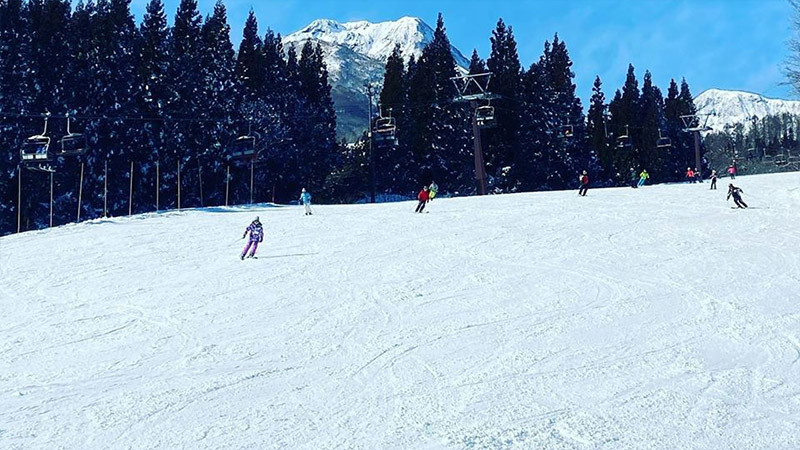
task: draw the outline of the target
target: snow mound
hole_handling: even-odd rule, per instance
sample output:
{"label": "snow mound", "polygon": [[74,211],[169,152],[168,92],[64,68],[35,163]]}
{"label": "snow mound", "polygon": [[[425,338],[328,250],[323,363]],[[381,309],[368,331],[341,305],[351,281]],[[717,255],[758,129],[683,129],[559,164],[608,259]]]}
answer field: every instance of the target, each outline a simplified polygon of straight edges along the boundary
{"label": "snow mound", "polygon": [[[796,251],[800,218],[800,173],[737,178],[751,210],[732,210],[723,190],[708,191],[708,184],[593,190],[583,199],[573,191],[434,200],[425,214],[413,214],[414,202],[372,205],[316,206],[316,216],[303,217],[300,207],[213,208],[102,220],[0,238],[0,418],[0,448],[49,448],[496,448],[703,449],[800,448],[800,252]],[[257,260],[239,261],[242,231],[259,214],[267,232]]]}

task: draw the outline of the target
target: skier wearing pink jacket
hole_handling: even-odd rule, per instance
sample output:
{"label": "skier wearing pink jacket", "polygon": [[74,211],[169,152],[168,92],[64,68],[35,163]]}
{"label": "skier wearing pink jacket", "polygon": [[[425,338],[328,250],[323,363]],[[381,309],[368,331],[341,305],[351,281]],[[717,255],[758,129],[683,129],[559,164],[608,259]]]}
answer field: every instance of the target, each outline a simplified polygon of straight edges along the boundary
{"label": "skier wearing pink jacket", "polygon": [[258,247],[259,243],[263,241],[263,236],[264,234],[262,224],[257,216],[254,221],[248,226],[243,235],[242,240],[246,237],[249,232],[250,236],[249,239],[241,254],[240,259],[244,259],[250,249],[250,254],[246,257],[251,258],[255,258],[255,254]]}

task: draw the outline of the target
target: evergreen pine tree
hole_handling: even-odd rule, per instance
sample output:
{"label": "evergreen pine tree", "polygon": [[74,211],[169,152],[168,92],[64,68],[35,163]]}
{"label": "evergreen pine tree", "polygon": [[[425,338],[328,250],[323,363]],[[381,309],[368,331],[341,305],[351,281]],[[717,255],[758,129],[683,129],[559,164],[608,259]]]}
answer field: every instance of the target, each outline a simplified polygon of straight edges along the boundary
{"label": "evergreen pine tree", "polygon": [[[203,92],[205,114],[213,120],[202,127],[202,150],[204,157],[197,159],[198,179],[203,175],[204,193],[203,204],[224,204],[224,190],[219,188],[225,184],[226,165],[222,163],[225,159],[225,146],[233,137],[234,122],[231,118],[238,116],[239,98],[238,80],[235,75],[235,54],[230,38],[230,27],[227,20],[227,11],[221,0],[217,0],[212,15],[208,17],[202,27],[202,56]],[[218,187],[213,189],[208,187]]]}
{"label": "evergreen pine tree", "polygon": [[[294,130],[292,134],[295,146],[293,165],[294,169],[289,171],[295,176],[291,179],[287,180],[284,187],[295,194],[303,187],[319,192],[335,161],[337,148],[335,124],[335,114],[332,101],[327,69],[324,63],[322,50],[318,43],[316,47],[310,41],[306,41],[297,62],[296,77],[300,106],[294,120]],[[318,196],[325,196],[321,191]]]}
{"label": "evergreen pine tree", "polygon": [[654,182],[661,182],[668,179],[671,171],[667,163],[669,156],[666,149],[661,149],[657,147],[660,131],[664,122],[664,107],[661,91],[652,82],[652,74],[647,70],[644,75],[641,99],[641,113],[639,118],[640,136],[639,141],[640,161],[642,165],[648,169]]}
{"label": "evergreen pine tree", "polygon": [[263,58],[262,42],[258,34],[258,26],[255,13],[251,10],[248,16],[244,27],[242,40],[237,54],[236,75],[243,87],[245,96],[251,101],[259,96],[263,88],[264,63]]}
{"label": "evergreen pine tree", "polygon": [[599,76],[596,76],[593,86],[589,110],[587,116],[587,132],[590,148],[594,150],[598,156],[603,172],[595,174],[595,178],[603,182],[607,179],[612,179],[613,175],[610,171],[612,164],[613,151],[612,146],[607,136],[607,127],[606,118],[607,106],[605,103],[605,96],[602,90],[602,82]]}
{"label": "evergreen pine tree", "polygon": [[608,106],[611,113],[610,127],[616,138],[628,135],[627,146],[617,146],[615,150],[614,165],[616,174],[621,174],[617,182],[622,182],[626,180],[625,174],[632,171],[638,174],[643,169],[651,170],[651,168],[641,166],[638,153],[640,132],[639,121],[641,108],[640,103],[641,96],[633,65],[629,65],[625,83],[620,92]]}
{"label": "evergreen pine tree", "polygon": [[[406,192],[412,188],[408,180],[414,176],[412,160],[407,143],[400,140],[396,146],[386,146],[376,150],[375,161],[376,182],[379,190],[386,193],[397,193]],[[380,105],[386,115],[391,114],[395,121],[401,128],[405,123],[405,105],[407,101],[407,93],[406,74],[404,60],[399,44],[397,44],[387,59],[384,75],[383,85],[379,98]]]}
{"label": "evergreen pine tree", "polygon": [[[147,117],[162,119],[168,115],[170,103],[174,97],[170,75],[170,64],[169,29],[167,23],[167,17],[162,0],[151,0],[148,4],[140,29],[138,68],[142,95],[142,111]],[[158,170],[152,166],[141,184],[149,186],[158,186],[160,191],[169,186],[164,184],[161,179],[161,170],[165,169],[166,173],[170,173],[172,166],[161,167],[162,157],[171,154],[165,142],[169,131],[163,120],[152,120],[142,123],[146,139],[146,147],[150,148],[148,160],[153,166],[158,165]],[[160,192],[157,199],[153,189],[150,194],[145,193],[138,203],[162,209],[161,198],[167,199],[173,197],[165,195],[164,191]]]}
{"label": "evergreen pine tree", "polygon": [[[200,206],[200,182],[196,168],[198,157],[205,152],[204,141],[205,128],[203,124],[185,119],[201,117],[206,101],[203,97],[205,93],[203,62],[202,19],[197,6],[197,0],[181,0],[176,13],[170,37],[170,54],[171,58],[170,71],[174,95],[170,107],[170,115],[173,120],[167,124],[173,130],[168,145],[174,149],[175,162],[167,161],[168,166],[175,176],[175,183],[178,178],[178,161],[180,161],[180,171],[181,207]],[[166,180],[169,186],[173,184],[172,180]]]}
{"label": "evergreen pine tree", "polygon": [[517,189],[521,175],[513,170],[517,162],[518,142],[520,123],[518,106],[519,102],[521,67],[512,28],[506,26],[503,20],[499,19],[490,39],[491,43],[491,54],[487,61],[487,68],[492,74],[489,90],[494,94],[499,95],[500,99],[492,103],[495,107],[496,128],[492,130],[484,140],[487,144],[484,148],[484,152],[488,173],[496,178],[496,188],[505,191],[513,191]]}
{"label": "evergreen pine tree", "polygon": [[[0,2],[0,111],[26,111],[29,103],[29,93],[31,88],[26,77],[28,60],[29,40],[28,25],[22,0],[9,0]],[[17,184],[20,171],[17,169],[19,160],[19,143],[26,137],[23,130],[29,125],[26,121],[0,115],[0,188],[0,236],[16,231],[17,205]]]}
{"label": "evergreen pine tree", "polygon": [[[552,155],[550,144],[552,131],[550,127],[549,101],[550,97],[542,57],[539,62],[533,63],[522,76],[520,99],[520,108],[521,122],[525,125],[520,128],[520,144],[523,150],[518,156],[516,170],[520,175],[520,189],[524,191],[547,189],[550,163],[549,159]],[[545,44],[545,52],[549,51],[549,43]]]}
{"label": "evergreen pine tree", "polygon": [[471,167],[471,147],[469,143],[469,118],[464,106],[453,102],[457,93],[451,79],[456,75],[456,64],[451,52],[451,47],[444,25],[443,17],[440,13],[433,39],[425,48],[413,70],[409,95],[409,111],[412,127],[416,128],[411,150],[418,165],[417,185],[421,186],[436,180],[443,192],[451,192],[460,190],[475,191],[474,171]]}
{"label": "evergreen pine tree", "polygon": [[486,62],[482,59],[480,57],[476,49],[474,49],[470,60],[470,64],[468,70],[469,74],[472,75],[485,73],[488,71],[486,66]]}
{"label": "evergreen pine tree", "polygon": [[[587,146],[585,118],[580,100],[575,93],[576,87],[573,81],[575,76],[571,68],[572,64],[566,45],[556,34],[549,55],[545,60],[545,73],[550,85],[552,118],[556,122],[551,124],[551,129],[558,130],[552,143],[551,149],[556,151],[554,165],[550,170],[551,187],[556,188],[563,188],[577,185],[577,174],[584,170],[588,170],[594,173],[598,172],[598,166],[596,154]],[[571,136],[566,133],[564,129],[571,129]]]}

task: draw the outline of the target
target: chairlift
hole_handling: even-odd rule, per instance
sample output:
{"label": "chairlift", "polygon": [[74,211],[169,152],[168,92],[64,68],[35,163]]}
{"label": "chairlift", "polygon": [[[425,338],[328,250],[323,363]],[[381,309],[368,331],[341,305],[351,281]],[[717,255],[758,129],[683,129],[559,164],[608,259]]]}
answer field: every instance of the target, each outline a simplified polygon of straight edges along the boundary
{"label": "chairlift", "polygon": [[627,124],[625,127],[626,130],[625,133],[621,135],[616,138],[617,142],[617,147],[621,149],[626,148],[630,148],[631,146],[631,140],[629,134],[629,127]]}
{"label": "chairlift", "polygon": [[229,158],[231,159],[240,160],[252,158],[256,155],[256,137],[248,134],[236,138],[231,145],[229,152]]}
{"label": "chairlift", "polygon": [[488,105],[483,106],[476,107],[475,114],[476,124],[481,128],[491,128],[496,125],[495,114],[495,107]]}
{"label": "chairlift", "polygon": [[[713,131],[712,127],[708,126],[709,117],[717,115],[713,111],[712,113],[700,114],[686,115],[680,116],[680,117],[684,124],[683,132],[704,132]],[[701,118],[704,117],[704,120],[701,124]]]}
{"label": "chairlift", "polygon": [[380,144],[397,145],[396,132],[396,123],[395,118],[391,117],[379,117],[375,122],[373,128],[373,134],[376,143]]}
{"label": "chairlift", "polygon": [[659,130],[659,137],[657,141],[657,148],[671,148],[672,146],[671,139],[668,137],[663,137],[660,128]]}
{"label": "chairlift", "polygon": [[257,140],[257,133],[252,133],[252,122],[248,120],[248,130],[247,134],[236,137],[230,145],[228,153],[228,159],[233,160],[240,160],[255,159],[257,156],[256,146]]}
{"label": "chairlift", "polygon": [[561,132],[564,137],[569,138],[573,137],[574,133],[574,129],[573,126],[568,124],[569,125],[562,125],[561,128]]}
{"label": "chairlift", "polygon": [[35,163],[48,162],[53,159],[53,155],[50,150],[51,138],[47,136],[47,130],[49,117],[49,113],[45,115],[44,129],[41,134],[30,136],[21,144],[20,155],[22,163]]}
{"label": "chairlift", "polygon": [[73,133],[70,128],[71,120],[69,116],[67,116],[67,134],[60,139],[60,149],[58,154],[61,156],[75,156],[85,154],[88,148],[86,137],[81,133]]}

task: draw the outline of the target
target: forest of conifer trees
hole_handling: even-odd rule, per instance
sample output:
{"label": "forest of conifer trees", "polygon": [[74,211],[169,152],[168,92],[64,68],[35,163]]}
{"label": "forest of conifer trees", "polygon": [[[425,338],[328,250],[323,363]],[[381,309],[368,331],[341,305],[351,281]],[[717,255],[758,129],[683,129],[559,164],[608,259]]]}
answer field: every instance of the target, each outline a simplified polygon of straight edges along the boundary
{"label": "forest of conifer trees", "polygon": [[[576,93],[573,67],[566,44],[557,36],[545,43],[541,57],[524,69],[520,61],[513,30],[501,18],[490,38],[492,52],[484,62],[474,50],[468,73],[492,72],[489,90],[501,98],[484,103],[495,107],[496,127],[482,133],[484,152],[491,189],[494,193],[562,189],[576,186],[579,171],[588,170],[595,185],[610,186],[627,184],[631,171],[649,170],[655,183],[682,180],[687,165],[694,165],[695,157],[692,136],[685,132],[681,116],[696,114],[688,82],[671,82],[666,99],[646,70],[641,89],[633,67],[629,66],[625,84],[608,103],[599,76],[595,82],[587,116]],[[378,188],[384,193],[405,192],[435,179],[441,188],[450,193],[471,194],[475,192],[469,107],[451,101],[458,94],[449,79],[456,75],[443,20],[440,14],[433,41],[418,60],[412,57],[406,62],[398,47],[387,61],[380,101],[397,119],[399,146],[379,149]],[[627,135],[626,145],[620,145],[619,136]],[[659,140],[670,143],[669,147],[659,146]],[[569,136],[563,132],[569,126]]]}
{"label": "forest of conifer trees", "polygon": [[[336,141],[336,120],[322,48],[307,41],[301,48],[284,48],[279,34],[261,30],[252,11],[235,50],[224,3],[220,0],[204,19],[195,0],[181,0],[170,27],[162,0],[150,0],[140,25],[135,22],[128,0],[81,1],[72,7],[69,0],[10,0],[0,3],[0,185],[0,234],[49,226],[49,181],[53,182],[53,225],[94,218],[169,209],[243,203],[293,200],[302,186],[312,190],[321,202],[363,202],[370,189],[368,146],[364,139],[348,145]],[[631,65],[625,83],[608,102],[597,77],[587,115],[576,93],[575,76],[566,43],[557,36],[545,43],[541,57],[525,68],[520,61],[513,29],[500,19],[490,37],[491,51],[485,61],[474,51],[469,73],[491,72],[497,127],[482,134],[491,193],[572,188],[580,170],[588,170],[595,186],[625,185],[631,171],[649,169],[655,182],[677,181],[694,158],[691,136],[683,132],[680,116],[696,112],[687,82],[669,84],[666,98],[645,71],[641,88]],[[432,41],[418,57],[402,55],[399,48],[387,59],[379,110],[396,118],[398,145],[374,149],[378,192],[385,198],[408,198],[424,184],[436,180],[445,195],[472,195],[475,191],[470,105],[454,102],[457,92],[450,78],[459,75],[441,14]],[[45,113],[50,114],[48,133],[56,140],[66,133],[66,117],[71,115],[71,130],[88,136],[88,154],[55,159],[53,175],[19,169],[19,145],[29,136],[41,133]],[[259,158],[255,164],[229,161],[229,151],[236,136],[256,134]],[[670,138],[671,148],[658,148],[659,138]],[[619,145],[622,134],[628,134],[627,145]]]}
{"label": "forest of conifer trees", "polygon": [[84,168],[80,217],[84,219],[151,211],[177,208],[179,178],[181,208],[224,204],[227,189],[230,205],[250,202],[250,163],[229,163],[226,154],[234,138],[251,132],[258,137],[259,160],[253,167],[253,201],[290,201],[302,186],[319,190],[338,159],[333,105],[321,48],[310,45],[284,50],[279,36],[269,30],[261,34],[252,11],[246,23],[238,52],[233,49],[225,6],[220,0],[204,20],[195,0],[181,0],[171,28],[161,0],[150,0],[140,26],[135,23],[128,0],[102,0],[77,4],[73,10],[69,0],[11,0],[0,3],[0,173],[3,177],[0,212],[0,233],[16,231],[18,189],[22,189],[21,230],[41,228],[49,223],[50,174],[18,169],[20,143],[43,129],[43,113],[50,113],[48,133],[56,141],[67,132],[65,116],[72,115],[71,129],[88,136],[88,154],[75,158],[59,158],[53,162],[54,225],[76,220],[81,164]]}

